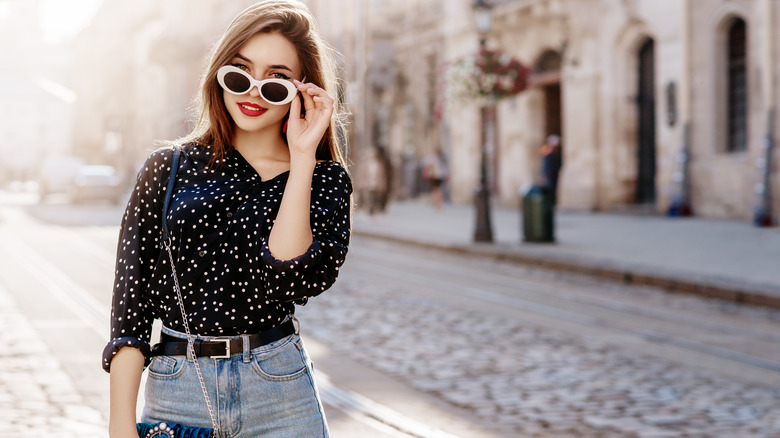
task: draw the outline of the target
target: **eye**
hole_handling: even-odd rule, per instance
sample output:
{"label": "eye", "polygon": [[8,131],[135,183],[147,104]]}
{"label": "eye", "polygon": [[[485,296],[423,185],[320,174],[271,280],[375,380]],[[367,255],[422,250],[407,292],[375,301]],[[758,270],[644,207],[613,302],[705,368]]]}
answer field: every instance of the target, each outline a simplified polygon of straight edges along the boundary
{"label": "eye", "polygon": [[288,80],[290,79],[290,77],[280,72],[274,72],[270,75],[274,78]]}
{"label": "eye", "polygon": [[230,64],[233,66],[248,72],[250,71],[249,67],[244,64],[240,63],[232,63],[234,64]]}

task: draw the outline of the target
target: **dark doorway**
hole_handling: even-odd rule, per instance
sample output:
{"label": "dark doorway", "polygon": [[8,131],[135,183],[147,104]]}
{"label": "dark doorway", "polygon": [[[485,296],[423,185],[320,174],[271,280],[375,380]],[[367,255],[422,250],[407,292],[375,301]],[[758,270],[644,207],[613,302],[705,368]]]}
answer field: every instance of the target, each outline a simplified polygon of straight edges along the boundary
{"label": "dark doorway", "polygon": [[655,105],[654,53],[654,44],[652,39],[649,39],[641,45],[638,56],[638,169],[635,202],[639,204],[654,204],[656,199],[656,185],[655,181],[656,167]]}
{"label": "dark doorway", "polygon": [[561,115],[562,111],[561,104],[561,88],[559,83],[545,86],[544,88],[545,100],[545,137],[553,134],[561,136]]}
{"label": "dark doorway", "polygon": [[562,134],[561,117],[562,112],[561,95],[561,75],[562,59],[560,54],[552,50],[548,50],[541,55],[535,66],[535,71],[533,77],[533,82],[537,85],[543,87],[545,99],[545,136]]}

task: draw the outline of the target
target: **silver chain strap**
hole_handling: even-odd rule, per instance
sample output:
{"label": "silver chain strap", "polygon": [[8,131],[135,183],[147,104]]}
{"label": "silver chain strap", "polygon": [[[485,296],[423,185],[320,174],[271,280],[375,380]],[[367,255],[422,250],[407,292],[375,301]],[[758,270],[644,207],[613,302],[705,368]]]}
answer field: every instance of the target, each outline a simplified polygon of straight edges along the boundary
{"label": "silver chain strap", "polygon": [[207,406],[214,430],[216,435],[219,430],[218,423],[211,402],[199,365],[198,359],[195,354],[193,338],[190,331],[178,280],[178,276],[175,267],[175,261],[171,249],[171,238],[166,238],[163,243],[167,251],[170,260],[175,289],[177,296],[179,305],[183,320],[183,324],[187,335],[188,351],[193,361],[203,394],[206,400]]}

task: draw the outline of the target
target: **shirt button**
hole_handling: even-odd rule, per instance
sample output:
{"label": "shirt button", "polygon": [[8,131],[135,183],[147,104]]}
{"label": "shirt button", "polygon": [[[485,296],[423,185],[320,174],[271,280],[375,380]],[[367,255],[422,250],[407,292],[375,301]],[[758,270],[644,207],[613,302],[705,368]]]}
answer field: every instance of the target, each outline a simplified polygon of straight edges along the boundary
{"label": "shirt button", "polygon": [[204,250],[203,250],[199,252],[199,254],[201,257],[205,256],[207,252]]}
{"label": "shirt button", "polygon": [[228,212],[226,216],[229,218],[230,218],[234,215],[233,214],[232,212]]}

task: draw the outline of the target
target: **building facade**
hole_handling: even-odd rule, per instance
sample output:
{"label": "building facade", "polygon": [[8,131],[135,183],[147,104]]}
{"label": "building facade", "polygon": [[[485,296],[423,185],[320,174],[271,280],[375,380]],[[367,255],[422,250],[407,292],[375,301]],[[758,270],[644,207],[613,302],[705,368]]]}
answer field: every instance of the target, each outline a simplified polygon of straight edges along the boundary
{"label": "building facade", "polygon": [[189,132],[196,116],[193,106],[201,75],[205,67],[209,53],[236,14],[255,1],[237,0],[226,3],[203,0],[174,0],[163,2],[144,0],[130,3],[104,2],[89,26],[78,35],[72,45],[72,70],[82,73],[72,78],[72,86],[79,95],[74,137],[76,154],[92,160],[117,166],[131,179],[145,158],[164,141],[181,137]]}
{"label": "building facade", "polygon": [[[350,162],[361,162],[361,153],[377,146],[392,160],[394,197],[412,197],[426,189],[420,178],[420,162],[439,147],[449,161],[448,193],[454,202],[470,204],[479,181],[481,151],[486,149],[488,181],[495,202],[509,206],[517,205],[520,192],[539,180],[539,148],[550,133],[562,136],[563,166],[557,189],[560,208],[587,210],[638,209],[662,213],[684,200],[697,216],[751,220],[763,194],[769,193],[772,217],[780,217],[780,182],[777,153],[769,160],[770,178],[765,186],[764,174],[767,138],[777,138],[780,73],[780,47],[777,26],[780,21],[780,2],[773,0],[493,0],[493,22],[485,44],[515,57],[534,70],[525,92],[497,104],[495,138],[483,145],[479,104],[447,101],[446,68],[453,61],[477,51],[479,41],[470,0],[308,0],[326,38],[342,55],[343,96],[351,110]],[[137,166],[159,140],[177,138],[188,131],[192,113],[188,113],[208,51],[237,12],[254,1],[173,0],[162,3],[146,0],[129,6],[107,1],[88,28],[74,41],[74,77],[66,83],[78,93],[73,145],[80,155]]]}
{"label": "building facade", "polygon": [[0,2],[0,92],[0,156],[0,185],[13,181],[37,180],[39,176],[39,169],[44,159],[66,156],[72,152],[72,127],[76,97],[74,92],[62,84],[58,76],[63,59],[62,51],[43,40],[39,31],[39,2],[35,0],[21,2]]}
{"label": "building facade", "polygon": [[[486,45],[502,50],[533,68],[528,90],[497,105],[497,138],[487,143],[490,183],[495,199],[503,205],[517,205],[519,193],[539,179],[539,148],[550,133],[562,135],[563,163],[558,195],[560,207],[585,210],[640,209],[663,213],[683,202],[698,216],[751,220],[763,192],[767,140],[777,138],[780,73],[780,47],[777,26],[780,21],[780,2],[769,0],[509,0],[493,2],[494,18]],[[470,0],[400,0],[367,6],[363,32],[367,36],[365,77],[361,84],[367,96],[352,109],[365,115],[363,142],[353,145],[359,150],[371,140],[386,145],[396,166],[398,195],[414,194],[413,181],[402,173],[406,162],[419,160],[439,146],[451,160],[450,190],[454,202],[470,203],[478,181],[481,145],[479,105],[443,103],[447,110],[442,112],[444,70],[449,62],[477,50],[478,42]],[[780,180],[777,153],[769,160],[770,174],[767,188],[773,217],[780,217]]]}

